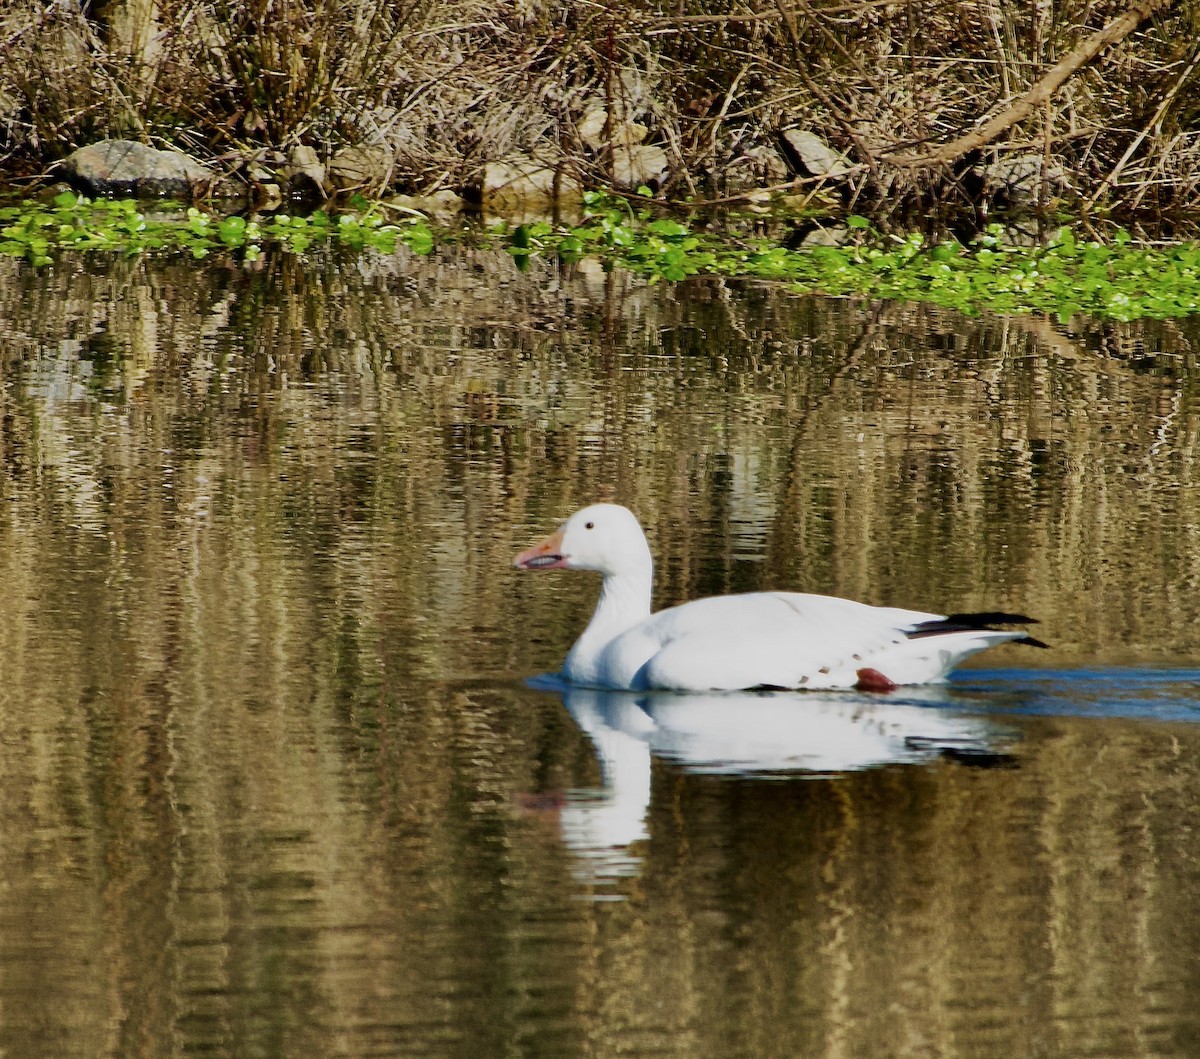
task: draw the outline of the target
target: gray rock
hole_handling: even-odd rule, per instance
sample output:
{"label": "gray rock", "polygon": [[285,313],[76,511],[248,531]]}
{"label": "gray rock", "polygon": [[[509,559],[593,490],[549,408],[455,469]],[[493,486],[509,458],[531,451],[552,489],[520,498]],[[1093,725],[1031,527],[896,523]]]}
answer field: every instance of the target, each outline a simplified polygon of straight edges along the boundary
{"label": "gray rock", "polygon": [[764,146],[750,148],[745,153],[743,158],[739,160],[749,167],[757,178],[769,184],[781,183],[787,179],[789,172],[787,164],[777,151],[770,147]]}
{"label": "gray rock", "polygon": [[380,190],[391,180],[396,163],[396,154],[392,149],[382,144],[359,144],[342,149],[332,156],[328,168],[328,178],[334,188],[342,190],[366,189]]}
{"label": "gray rock", "polygon": [[746,195],[753,200],[763,201],[770,197],[765,188],[780,185],[788,181],[791,171],[779,152],[770,147],[758,146],[749,149],[732,159],[721,173],[720,193],[727,195]]}
{"label": "gray rock", "polygon": [[156,149],[134,141],[124,140],[107,140],[78,149],[63,162],[62,171],[73,183],[93,195],[127,195],[188,198],[209,188],[216,178],[211,169],[182,152]]}
{"label": "gray rock", "polygon": [[[985,168],[984,175],[992,196],[1002,196],[1010,203],[1028,203],[1034,201],[1040,196],[1043,168],[1043,156],[1039,154],[1026,154],[1001,157]],[[1069,178],[1061,167],[1052,162],[1045,168],[1049,190],[1056,193],[1070,187]]]}
{"label": "gray rock", "polygon": [[648,133],[647,127],[626,117],[618,107],[611,113],[602,106],[596,106],[587,111],[577,127],[577,133],[584,144],[594,150],[600,150],[609,143],[627,148],[631,148],[644,141]]}
{"label": "gray rock", "polygon": [[283,191],[278,183],[269,181],[256,184],[254,189],[255,193],[253,203],[255,209],[264,212],[272,212],[280,208],[283,202]]}
{"label": "gray rock", "polygon": [[838,247],[846,245],[851,242],[853,237],[850,229],[846,226],[836,225],[825,227],[818,225],[803,237],[801,244],[804,248],[821,247]]}
{"label": "gray rock", "polygon": [[578,203],[582,198],[582,187],[576,178],[564,169],[548,166],[533,158],[520,158],[499,162],[488,163],[485,167],[481,189],[481,204],[484,212],[505,215],[523,215],[547,211],[561,205]]}
{"label": "gray rock", "polygon": [[322,164],[315,149],[307,145],[298,145],[291,150],[288,157],[288,165],[279,171],[279,176],[301,191],[314,191],[324,194],[327,177],[326,167]]}
{"label": "gray rock", "polygon": [[666,177],[669,167],[667,155],[661,148],[653,145],[625,146],[617,145],[613,150],[613,180],[617,187],[633,189],[643,185],[661,185]]}
{"label": "gray rock", "polygon": [[393,195],[386,200],[386,204],[404,212],[419,213],[439,221],[450,221],[462,213],[463,201],[459,195],[447,189],[443,189],[428,195]]}
{"label": "gray rock", "polygon": [[847,174],[851,167],[845,155],[835,151],[818,136],[805,130],[789,129],[781,134],[783,140],[793,153],[805,175],[817,177],[839,178]]}

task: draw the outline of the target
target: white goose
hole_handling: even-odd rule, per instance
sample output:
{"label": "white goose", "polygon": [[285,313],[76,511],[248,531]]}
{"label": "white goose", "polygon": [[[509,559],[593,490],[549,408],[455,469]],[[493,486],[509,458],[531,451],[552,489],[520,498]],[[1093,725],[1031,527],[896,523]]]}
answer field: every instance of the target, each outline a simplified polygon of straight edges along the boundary
{"label": "white goose", "polygon": [[607,503],[588,506],[570,517],[553,535],[515,557],[514,566],[524,570],[577,569],[599,572],[604,580],[593,617],[566,657],[562,675],[574,685],[612,689],[698,691],[758,688],[889,691],[900,685],[936,683],[966,657],[998,643],[1015,642],[1046,646],[1022,631],[992,628],[996,624],[1024,624],[1035,619],[998,612],[944,615],[872,606],[840,598],[792,592],[761,592],[705,598],[651,613],[653,563],[646,537],[634,514],[622,506]]}

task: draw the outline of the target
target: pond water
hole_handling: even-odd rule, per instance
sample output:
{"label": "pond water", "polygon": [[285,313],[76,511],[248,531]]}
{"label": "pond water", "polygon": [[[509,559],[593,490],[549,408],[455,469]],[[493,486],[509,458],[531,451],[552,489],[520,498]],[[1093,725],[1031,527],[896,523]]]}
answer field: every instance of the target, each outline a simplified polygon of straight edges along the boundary
{"label": "pond water", "polygon": [[[585,264],[569,269],[459,247],[429,257],[264,258],[254,266],[73,258],[49,270],[0,259],[0,1053],[20,1057],[175,1056],[1195,1056],[1200,1050],[1200,402],[1200,320],[1123,324],[964,317],[926,307],[799,298],[769,287],[707,280],[656,287]],[[549,678],[590,612],[596,587],[586,574],[519,574],[510,559],[585,501],[617,498],[641,515],[658,558],[657,603],[761,587],[817,591],[930,610],[1015,609],[1038,615],[1050,651],[1003,647],[944,687],[877,695],[618,696],[569,690]]]}

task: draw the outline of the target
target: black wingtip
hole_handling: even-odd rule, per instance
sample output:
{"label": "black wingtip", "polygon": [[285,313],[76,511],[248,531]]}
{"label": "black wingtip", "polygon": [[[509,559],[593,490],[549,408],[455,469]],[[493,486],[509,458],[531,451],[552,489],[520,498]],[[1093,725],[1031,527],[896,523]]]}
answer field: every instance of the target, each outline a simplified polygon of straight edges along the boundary
{"label": "black wingtip", "polygon": [[962,626],[966,628],[972,628],[985,629],[994,625],[1021,624],[1039,624],[1038,619],[1025,615],[999,611],[987,611],[983,612],[967,612],[948,615],[943,622]]}
{"label": "black wingtip", "polygon": [[[959,632],[976,631],[1000,631],[995,626],[1038,624],[1037,619],[1024,615],[1000,611],[987,611],[985,612],[967,612],[952,614],[942,619],[936,619],[918,623],[907,634],[909,638],[919,638]],[[1048,648],[1048,644],[1032,636],[1023,636],[1013,642],[1040,648]]]}

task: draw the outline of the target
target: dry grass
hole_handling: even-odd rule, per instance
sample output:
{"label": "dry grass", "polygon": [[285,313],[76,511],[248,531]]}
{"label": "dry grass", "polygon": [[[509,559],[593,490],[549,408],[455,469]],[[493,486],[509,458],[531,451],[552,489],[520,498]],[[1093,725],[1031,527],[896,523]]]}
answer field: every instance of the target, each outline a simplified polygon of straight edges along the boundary
{"label": "dry grass", "polygon": [[1077,70],[1022,119],[957,157],[926,165],[909,163],[1006,112],[1051,67],[1129,6],[1109,0],[1015,5],[992,0],[912,0],[908,3],[778,0],[773,4],[682,0],[667,11],[652,3],[511,1],[258,0],[121,0],[81,8],[71,1],[9,0],[0,17],[0,156],[10,172],[37,172],[82,144],[114,134],[179,146],[235,169],[281,162],[290,148],[308,145],[326,160],[344,147],[370,144],[382,150],[392,185],[412,191],[471,188],[487,162],[529,153],[576,169],[589,185],[606,183],[611,155],[580,138],[580,122],[599,105],[638,122],[671,158],[668,194],[714,196],[788,178],[775,153],[780,129],[805,127],[847,154],[855,169],[840,190],[853,205],[885,213],[946,203],[976,207],[986,194],[976,178],[987,164],[1005,156],[1036,156],[1065,172],[1079,200],[1119,208],[1183,209],[1200,199],[1200,0],[1179,0]]}

